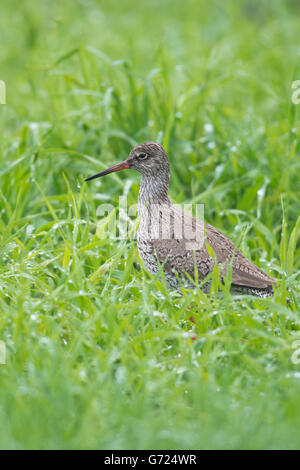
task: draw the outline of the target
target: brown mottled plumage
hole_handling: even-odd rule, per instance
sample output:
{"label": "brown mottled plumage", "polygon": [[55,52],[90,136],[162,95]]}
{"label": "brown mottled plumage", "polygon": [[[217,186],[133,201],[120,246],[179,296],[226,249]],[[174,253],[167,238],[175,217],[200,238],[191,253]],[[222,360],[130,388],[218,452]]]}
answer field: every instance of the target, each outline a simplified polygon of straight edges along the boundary
{"label": "brown mottled plumage", "polygon": [[134,148],[124,162],[86,179],[86,181],[123,169],[134,169],[140,172],[142,176],[138,200],[138,212],[140,219],[140,223],[137,234],[137,243],[139,253],[150,273],[155,274],[158,270],[159,265],[162,265],[168,285],[172,288],[177,288],[183,283],[190,285],[189,278],[195,279],[195,273],[199,281],[203,281],[201,288],[207,292],[210,283],[203,280],[212,272],[215,262],[220,266],[221,277],[225,276],[229,265],[232,261],[231,289],[232,293],[245,293],[263,297],[272,296],[275,281],[245,257],[228,238],[212,226],[192,216],[170,201],[168,194],[169,182],[169,162],[165,151],[161,145],[157,143],[150,142],[141,144]]}

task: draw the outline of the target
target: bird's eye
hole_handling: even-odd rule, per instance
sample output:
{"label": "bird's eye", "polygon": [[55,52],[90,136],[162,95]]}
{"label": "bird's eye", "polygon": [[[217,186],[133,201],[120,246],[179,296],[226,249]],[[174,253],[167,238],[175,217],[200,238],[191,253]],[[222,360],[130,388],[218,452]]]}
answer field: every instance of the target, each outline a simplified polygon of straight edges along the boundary
{"label": "bird's eye", "polygon": [[144,160],[148,158],[148,154],[141,152],[143,153],[139,153],[137,156],[139,160]]}

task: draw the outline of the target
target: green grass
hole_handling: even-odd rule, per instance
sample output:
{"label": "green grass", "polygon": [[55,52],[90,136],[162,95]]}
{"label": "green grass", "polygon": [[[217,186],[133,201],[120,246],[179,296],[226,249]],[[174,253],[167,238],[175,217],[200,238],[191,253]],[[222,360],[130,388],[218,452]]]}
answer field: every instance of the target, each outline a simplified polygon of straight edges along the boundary
{"label": "green grass", "polygon": [[[300,340],[299,293],[300,250],[299,236],[300,105],[291,104],[292,82],[300,78],[299,55],[299,6],[297,1],[136,1],[130,0],[51,2],[5,0],[0,5],[0,79],[7,83],[7,104],[0,107],[1,156],[0,227],[0,340],[6,344],[7,362],[0,366],[0,448],[155,448],[300,448],[300,365],[292,362],[296,339]],[[252,261],[281,281],[273,299],[259,299],[206,296],[197,290],[177,295],[146,273],[138,257],[135,240],[114,240],[98,237],[96,208],[103,202],[117,206],[119,196],[128,194],[128,205],[136,203],[140,177],[133,172],[115,174],[86,185],[83,178],[125,158],[133,145],[146,140],[161,141],[169,153],[171,168],[170,196],[176,203],[205,203],[205,219],[232,238]],[[288,287],[292,303],[285,304]],[[196,323],[188,321],[192,314]]]}

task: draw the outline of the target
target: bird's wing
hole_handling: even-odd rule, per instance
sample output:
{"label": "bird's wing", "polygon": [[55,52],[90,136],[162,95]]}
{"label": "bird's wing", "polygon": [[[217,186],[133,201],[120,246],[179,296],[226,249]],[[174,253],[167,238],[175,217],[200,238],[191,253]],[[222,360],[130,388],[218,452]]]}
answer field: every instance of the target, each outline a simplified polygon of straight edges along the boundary
{"label": "bird's wing", "polygon": [[209,224],[206,224],[206,238],[207,242],[211,247],[215,253],[218,264],[224,265],[224,275],[227,269],[226,267],[233,257],[232,266],[232,284],[248,287],[259,288],[265,288],[275,284],[275,280],[270,278],[267,274],[247,259],[235,246],[232,241],[223,234]]}
{"label": "bird's wing", "polygon": [[200,220],[183,211],[176,206],[172,206],[173,212],[170,220],[170,214],[168,214],[168,220],[164,220],[164,214],[162,214],[162,225],[170,224],[170,231],[167,238],[160,238],[153,240],[153,247],[160,263],[163,264],[166,272],[170,272],[175,271],[180,274],[187,274],[193,278],[195,277],[195,261],[197,268],[198,276],[199,280],[203,280],[213,269],[214,265],[214,261],[208,252],[206,246],[206,242],[211,247],[215,254],[217,262],[221,267],[221,274],[223,278],[226,274],[229,264],[233,257],[232,266],[232,284],[240,286],[256,288],[265,288],[275,283],[275,281],[245,257],[226,236],[210,225],[204,223]]}
{"label": "bird's wing", "polygon": [[195,278],[195,263],[197,267],[198,279],[203,280],[213,270],[214,262],[207,250],[204,241],[204,223],[200,220],[183,211],[177,205],[172,205],[171,210],[160,213],[160,226],[168,228],[164,236],[152,240],[153,248],[160,263],[164,265],[165,272],[176,272],[182,275],[188,274],[191,278]]}

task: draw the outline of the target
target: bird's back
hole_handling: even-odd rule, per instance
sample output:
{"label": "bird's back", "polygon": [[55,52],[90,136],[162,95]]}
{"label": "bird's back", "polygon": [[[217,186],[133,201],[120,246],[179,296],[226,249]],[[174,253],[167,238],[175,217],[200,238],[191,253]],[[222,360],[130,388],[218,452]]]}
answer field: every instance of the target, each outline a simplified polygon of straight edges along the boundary
{"label": "bird's back", "polygon": [[[221,277],[225,276],[229,265],[232,261],[232,275],[231,279],[232,285],[237,287],[236,291],[252,290],[255,295],[263,294],[272,295],[272,285],[276,282],[245,257],[235,246],[231,240],[211,225],[207,224],[184,211],[178,206],[173,204],[157,205],[149,205],[142,214],[137,242],[140,255],[145,262],[146,266],[153,275],[158,270],[158,264],[162,264],[168,282],[173,281],[173,288],[178,282],[178,277],[190,277],[194,279],[196,274],[200,282],[212,272],[215,263],[214,258],[220,267]],[[207,244],[211,247],[214,256],[209,255]]]}

